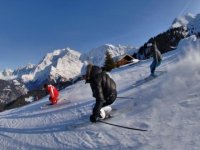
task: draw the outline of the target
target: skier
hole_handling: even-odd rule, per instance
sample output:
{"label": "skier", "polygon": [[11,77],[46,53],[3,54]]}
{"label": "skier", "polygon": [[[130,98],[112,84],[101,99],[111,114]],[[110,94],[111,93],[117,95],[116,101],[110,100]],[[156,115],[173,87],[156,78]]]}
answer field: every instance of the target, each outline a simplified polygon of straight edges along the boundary
{"label": "skier", "polygon": [[99,67],[85,62],[81,70],[81,73],[83,77],[86,82],[84,83],[90,83],[90,86],[93,93],[93,97],[97,98],[96,99],[96,102],[93,108],[93,112],[91,116],[90,115],[90,120],[91,122],[95,122],[102,119],[108,118],[112,109],[110,105],[115,101],[117,96],[116,85],[113,79],[112,79]]}
{"label": "skier", "polygon": [[49,94],[50,95],[49,100],[53,106],[55,104],[58,102],[59,92],[56,88],[55,86],[54,88],[54,86],[50,84],[48,85],[49,84],[44,84],[44,88]]}
{"label": "skier", "polygon": [[152,58],[153,56],[153,61],[150,66],[151,76],[155,77],[156,76],[155,73],[155,69],[160,65],[162,60],[162,56],[156,45],[155,41],[153,45],[152,44],[152,43],[147,44],[147,47],[150,47],[151,53]]}

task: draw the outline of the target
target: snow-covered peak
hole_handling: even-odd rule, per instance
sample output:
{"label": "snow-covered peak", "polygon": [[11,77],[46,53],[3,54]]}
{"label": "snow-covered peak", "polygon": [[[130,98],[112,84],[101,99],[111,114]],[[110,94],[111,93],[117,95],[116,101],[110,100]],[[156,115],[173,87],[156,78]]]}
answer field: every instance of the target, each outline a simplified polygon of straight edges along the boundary
{"label": "snow-covered peak", "polygon": [[70,80],[80,75],[80,71],[84,61],[88,61],[96,65],[100,66],[104,65],[105,59],[105,55],[106,51],[109,51],[112,56],[113,57],[114,57],[126,54],[132,54],[137,51],[137,49],[130,46],[126,46],[118,45],[117,46],[110,44],[106,44],[96,48],[95,48],[88,52],[89,53],[81,54],[80,52],[73,50],[69,48],[61,49],[54,50],[53,52],[49,53],[47,53],[39,63],[35,65],[28,64],[27,66],[18,68],[13,71],[8,69],[1,73],[0,78],[3,79],[8,80],[12,79],[17,78],[28,86],[29,89],[36,88],[46,81],[51,81],[56,82],[58,78],[59,79]]}
{"label": "snow-covered peak", "polygon": [[138,50],[135,50],[137,49],[131,46],[127,46],[117,45],[117,46],[110,44],[106,44],[104,45],[103,45],[97,48],[95,48],[90,51],[86,53],[81,56],[81,60],[86,60],[96,65],[103,66],[105,61],[105,55],[107,51],[111,54],[112,57],[114,57],[126,54],[131,54],[131,55]]}
{"label": "snow-covered peak", "polygon": [[23,67],[18,68],[13,71],[13,75],[20,77],[24,74],[29,74],[30,73],[35,69],[36,65],[32,64],[29,64]]}
{"label": "snow-covered peak", "polygon": [[0,79],[7,80],[11,80],[15,78],[19,78],[25,74],[29,74],[30,73],[34,70],[35,66],[36,65],[30,64],[27,65],[23,67],[20,67],[14,70],[10,69],[5,69],[1,72],[0,73]]}
{"label": "snow-covered peak", "polygon": [[11,69],[5,69],[4,71],[3,69],[2,75],[7,76],[11,76],[13,72],[13,70]]}
{"label": "snow-covered peak", "polygon": [[20,70],[25,69],[31,69],[35,67],[35,64],[27,64],[27,65],[23,67],[19,67],[18,70],[19,70],[22,69]]}
{"label": "snow-covered peak", "polygon": [[189,31],[189,32],[193,34],[193,33],[197,33],[200,32],[200,14],[194,15],[190,13],[187,14],[187,15],[179,17],[174,20],[172,24],[172,28],[181,27],[186,27]]}
{"label": "snow-covered peak", "polygon": [[189,23],[190,22],[193,20],[194,20],[195,17],[196,16],[190,13],[186,14],[185,16],[181,16],[177,18],[173,21],[172,26],[174,28],[183,26],[187,26]]}
{"label": "snow-covered peak", "polygon": [[0,79],[5,80],[10,80],[15,78],[15,75],[12,73],[15,72],[11,69],[5,69],[1,72],[0,73]]}
{"label": "snow-covered peak", "polygon": [[36,66],[32,73],[28,74],[24,74],[22,77],[22,80],[27,83],[28,82],[32,81],[38,86],[46,80],[54,80],[59,78],[60,77],[64,78],[67,80],[75,77],[80,73],[80,69],[82,65],[82,63],[79,59],[81,54],[78,52],[69,48],[65,48],[67,49],[61,49],[55,50],[51,53],[48,53]]}

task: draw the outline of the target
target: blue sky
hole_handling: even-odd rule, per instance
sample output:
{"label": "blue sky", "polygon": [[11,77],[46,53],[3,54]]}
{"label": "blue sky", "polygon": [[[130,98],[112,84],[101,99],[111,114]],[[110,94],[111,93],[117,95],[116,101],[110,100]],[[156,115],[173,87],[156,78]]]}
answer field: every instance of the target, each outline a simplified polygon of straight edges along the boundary
{"label": "blue sky", "polygon": [[126,45],[130,45],[139,47],[151,37],[156,35],[168,29],[175,18],[190,12],[194,14],[200,13],[200,0],[115,0],[0,0],[0,70],[7,68],[11,68],[14,69],[20,66],[24,66],[29,63],[37,64],[41,60],[46,53],[51,52],[56,49],[60,49],[69,47],[83,53],[107,43]]}

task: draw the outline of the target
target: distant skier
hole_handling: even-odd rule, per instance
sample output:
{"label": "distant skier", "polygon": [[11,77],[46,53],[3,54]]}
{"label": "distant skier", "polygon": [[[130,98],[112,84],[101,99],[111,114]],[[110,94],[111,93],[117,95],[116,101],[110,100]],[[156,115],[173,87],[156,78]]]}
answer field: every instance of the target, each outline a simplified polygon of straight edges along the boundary
{"label": "distant skier", "polygon": [[151,51],[151,56],[153,57],[153,61],[150,66],[151,76],[156,76],[155,71],[156,68],[160,65],[162,60],[162,56],[160,52],[157,47],[156,43],[154,42],[153,46],[152,43],[147,44],[147,48],[148,47],[152,48],[150,49]]}
{"label": "distant skier", "polygon": [[44,84],[44,89],[48,92],[50,96],[49,95],[49,100],[53,106],[55,104],[58,102],[59,93],[60,92],[56,89],[57,88],[52,85]]}
{"label": "distant skier", "polygon": [[86,82],[86,83],[90,83],[90,86],[93,93],[93,98],[94,96],[96,98],[96,102],[93,108],[93,112],[91,116],[90,115],[90,120],[91,122],[95,122],[100,119],[104,119],[108,117],[109,116],[112,109],[110,105],[115,101],[117,96],[116,85],[113,79],[110,78],[100,67],[90,64],[85,63],[82,68],[81,71],[81,73]]}

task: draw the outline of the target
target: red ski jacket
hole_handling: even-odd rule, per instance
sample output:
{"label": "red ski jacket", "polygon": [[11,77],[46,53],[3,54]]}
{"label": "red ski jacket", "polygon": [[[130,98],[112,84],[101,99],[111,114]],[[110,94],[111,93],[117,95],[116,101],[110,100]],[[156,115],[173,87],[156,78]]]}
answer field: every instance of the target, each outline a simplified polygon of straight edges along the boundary
{"label": "red ski jacket", "polygon": [[58,100],[59,95],[59,91],[56,89],[57,88],[52,85],[48,85],[47,88],[48,93],[50,94],[50,98],[48,99],[53,103],[51,104],[56,104]]}

